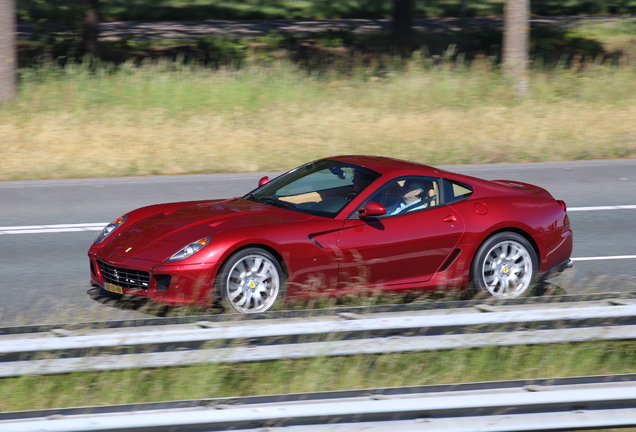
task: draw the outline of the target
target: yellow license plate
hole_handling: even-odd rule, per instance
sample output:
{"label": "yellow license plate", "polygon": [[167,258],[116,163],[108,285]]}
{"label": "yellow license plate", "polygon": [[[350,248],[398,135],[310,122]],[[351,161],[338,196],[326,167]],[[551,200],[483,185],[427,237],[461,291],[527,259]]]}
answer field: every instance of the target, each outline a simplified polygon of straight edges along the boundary
{"label": "yellow license plate", "polygon": [[112,284],[109,283],[105,283],[104,288],[109,291],[112,292],[119,294],[123,294],[123,288],[119,286]]}

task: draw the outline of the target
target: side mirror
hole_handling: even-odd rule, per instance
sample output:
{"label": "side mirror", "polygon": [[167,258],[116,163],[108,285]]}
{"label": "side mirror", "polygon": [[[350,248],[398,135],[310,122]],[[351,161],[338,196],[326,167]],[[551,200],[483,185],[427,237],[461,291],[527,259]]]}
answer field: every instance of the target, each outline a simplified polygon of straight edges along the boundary
{"label": "side mirror", "polygon": [[371,201],[364,206],[358,210],[359,217],[362,219],[368,217],[381,216],[386,214],[386,208],[381,204],[375,201]]}
{"label": "side mirror", "polygon": [[269,181],[269,177],[267,176],[261,177],[258,183],[259,188],[260,187],[268,183]]}

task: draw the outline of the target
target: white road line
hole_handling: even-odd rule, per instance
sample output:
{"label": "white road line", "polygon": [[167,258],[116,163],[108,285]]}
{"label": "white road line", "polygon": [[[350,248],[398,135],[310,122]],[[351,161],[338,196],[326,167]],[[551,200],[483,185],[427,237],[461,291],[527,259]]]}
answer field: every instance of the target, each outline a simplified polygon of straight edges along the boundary
{"label": "white road line", "polygon": [[607,260],[629,259],[636,259],[636,255],[619,255],[617,256],[610,256],[590,257],[586,257],[572,258],[572,261],[586,261]]}
{"label": "white road line", "polygon": [[613,210],[636,209],[636,205],[621,205],[617,206],[605,206],[583,207],[569,207],[567,212],[586,211],[592,211]]}
{"label": "white road line", "polygon": [[0,227],[0,235],[7,234],[29,234],[52,233],[71,232],[94,231],[101,231],[109,222],[101,222],[99,223],[67,224],[47,225],[20,226]]}

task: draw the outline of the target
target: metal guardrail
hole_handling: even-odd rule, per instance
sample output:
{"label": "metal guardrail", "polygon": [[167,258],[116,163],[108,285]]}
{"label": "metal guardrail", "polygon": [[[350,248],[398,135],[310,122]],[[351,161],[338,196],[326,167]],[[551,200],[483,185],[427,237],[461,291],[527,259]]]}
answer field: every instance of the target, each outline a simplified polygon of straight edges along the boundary
{"label": "metal guardrail", "polygon": [[0,413],[0,430],[7,432],[63,431],[68,432],[112,432],[116,431],[141,432],[169,431],[180,432],[202,432],[227,430],[242,431],[294,432],[307,431],[329,432],[348,431],[438,431],[453,432],[476,431],[528,431],[623,427],[636,426],[636,374],[458,384],[251,397],[210,399],[130,405]]}
{"label": "metal guardrail", "polygon": [[437,309],[403,312],[364,314],[343,312],[336,316],[221,322],[200,321],[189,324],[119,328],[71,330],[59,328],[37,333],[7,334],[0,336],[0,377],[25,375],[171,366],[216,362],[242,362],[326,356],[407,352],[471,347],[572,342],[596,340],[636,339],[636,299],[607,299],[602,301],[543,304],[540,308],[530,304],[498,307],[486,304],[477,304],[471,308]]}

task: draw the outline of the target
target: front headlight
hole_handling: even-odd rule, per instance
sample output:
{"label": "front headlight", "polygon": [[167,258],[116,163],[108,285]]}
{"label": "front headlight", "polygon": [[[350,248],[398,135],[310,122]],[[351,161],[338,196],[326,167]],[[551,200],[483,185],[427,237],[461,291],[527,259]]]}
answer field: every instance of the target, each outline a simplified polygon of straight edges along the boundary
{"label": "front headlight", "polygon": [[187,258],[191,256],[200,250],[205,246],[211,241],[211,237],[206,237],[191,243],[186,246],[171,256],[167,261],[179,261]]}
{"label": "front headlight", "polygon": [[113,232],[118,228],[126,221],[127,217],[124,215],[112,222],[104,228],[96,239],[94,243],[101,243],[105,239]]}

